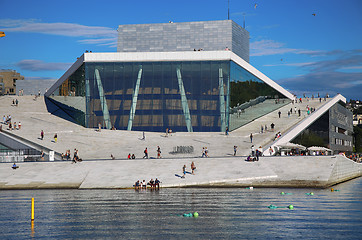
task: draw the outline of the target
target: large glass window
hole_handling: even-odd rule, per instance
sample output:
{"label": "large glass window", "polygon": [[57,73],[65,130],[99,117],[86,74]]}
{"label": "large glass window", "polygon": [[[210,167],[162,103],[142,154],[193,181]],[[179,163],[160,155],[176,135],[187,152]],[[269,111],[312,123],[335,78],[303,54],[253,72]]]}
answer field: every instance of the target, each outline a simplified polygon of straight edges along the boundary
{"label": "large glass window", "polygon": [[62,84],[50,97],[58,107],[80,124],[87,127],[96,128],[100,122],[103,127],[127,130],[152,131],[164,132],[168,128],[174,131],[225,131],[226,126],[233,130],[288,103],[285,97],[259,79],[231,61],[190,61],[184,62],[86,62],[68,78]]}
{"label": "large glass window", "polygon": [[290,100],[279,92],[243,68],[231,61],[230,68],[230,74],[231,78],[230,85],[230,116],[229,125],[230,130],[233,130],[271,112],[291,102]]}

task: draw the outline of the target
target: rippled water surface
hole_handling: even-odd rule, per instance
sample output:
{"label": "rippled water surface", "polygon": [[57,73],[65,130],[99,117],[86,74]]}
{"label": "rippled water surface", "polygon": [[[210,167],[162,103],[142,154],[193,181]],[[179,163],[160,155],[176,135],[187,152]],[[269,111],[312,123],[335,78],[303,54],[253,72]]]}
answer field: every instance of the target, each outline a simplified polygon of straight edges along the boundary
{"label": "rippled water surface", "polygon": [[[305,189],[255,188],[251,190],[243,188],[171,189],[162,189],[158,191],[111,190],[44,190],[0,191],[0,239],[157,239],[292,239],[296,238],[313,239],[362,239],[362,177],[333,187],[341,191],[333,192],[328,189]],[[30,218],[31,214],[31,197],[35,197],[35,221],[32,229]],[[199,212],[199,218],[183,217],[182,213]],[[272,204],[284,208],[271,209],[267,207]],[[292,211],[286,207],[291,204],[295,207]],[[292,194],[281,195],[281,191]],[[315,195],[305,195],[311,192]]]}

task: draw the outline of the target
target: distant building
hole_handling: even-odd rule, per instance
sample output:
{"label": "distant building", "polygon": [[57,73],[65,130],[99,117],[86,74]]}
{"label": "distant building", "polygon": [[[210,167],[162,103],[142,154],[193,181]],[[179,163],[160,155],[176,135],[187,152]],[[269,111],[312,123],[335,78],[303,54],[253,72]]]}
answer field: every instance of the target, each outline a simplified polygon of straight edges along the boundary
{"label": "distant building", "polygon": [[0,69],[0,95],[15,95],[16,93],[16,84],[17,80],[24,80],[24,77],[22,76],[14,70],[6,69]]}

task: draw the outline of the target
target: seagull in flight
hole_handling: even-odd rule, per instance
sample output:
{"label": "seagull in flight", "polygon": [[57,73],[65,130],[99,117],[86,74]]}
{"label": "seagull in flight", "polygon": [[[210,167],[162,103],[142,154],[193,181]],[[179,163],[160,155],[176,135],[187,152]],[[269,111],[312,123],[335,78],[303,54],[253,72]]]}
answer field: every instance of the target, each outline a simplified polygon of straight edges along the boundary
{"label": "seagull in flight", "polygon": [[316,14],[314,13],[311,15],[316,16]]}

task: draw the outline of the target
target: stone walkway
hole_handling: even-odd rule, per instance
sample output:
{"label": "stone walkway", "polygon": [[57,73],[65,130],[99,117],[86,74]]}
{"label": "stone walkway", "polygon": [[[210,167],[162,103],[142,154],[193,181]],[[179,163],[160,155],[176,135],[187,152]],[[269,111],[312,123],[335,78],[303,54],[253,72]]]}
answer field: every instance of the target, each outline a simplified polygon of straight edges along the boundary
{"label": "stone walkway", "polygon": [[[79,149],[79,154],[82,159],[111,159],[111,154],[117,159],[126,159],[129,153],[134,154],[138,160],[144,156],[143,151],[147,146],[151,159],[157,156],[157,146],[161,146],[162,158],[191,158],[200,157],[203,146],[208,148],[210,157],[233,157],[233,145],[238,146],[237,156],[244,156],[249,154],[251,145],[264,147],[272,142],[276,133],[280,131],[282,134],[306,117],[306,105],[317,108],[326,102],[321,103],[317,100],[295,104],[289,104],[256,120],[233,131],[227,137],[224,133],[216,132],[192,132],[194,133],[181,132],[175,133],[170,136],[166,137],[164,133],[152,132],[146,132],[146,140],[141,140],[143,132],[119,130],[103,130],[100,132],[77,125],[53,115],[47,112],[43,97],[39,98],[35,101],[33,96],[2,96],[0,99],[0,116],[11,114],[13,121],[17,122],[21,121],[22,125],[21,130],[13,130],[10,132],[20,137],[54,150],[60,153],[64,153],[68,149],[73,153],[74,148]],[[173,154],[174,148],[178,146],[193,146],[194,152],[190,154]],[[301,109],[303,117],[299,117],[294,113],[289,117],[287,115],[288,110],[292,107],[294,112],[294,106]],[[261,125],[268,125],[268,132],[260,133]],[[12,100],[16,98],[20,101],[18,106],[12,106]],[[40,131],[44,129],[45,135],[44,140],[40,140]],[[270,132],[270,124],[275,123],[275,128],[274,132]],[[56,132],[58,136],[58,142],[55,143],[53,137]],[[253,143],[250,142],[250,133],[253,133]],[[281,118],[277,117],[279,109],[282,113]],[[9,131],[6,126],[3,124],[3,131]]]}

